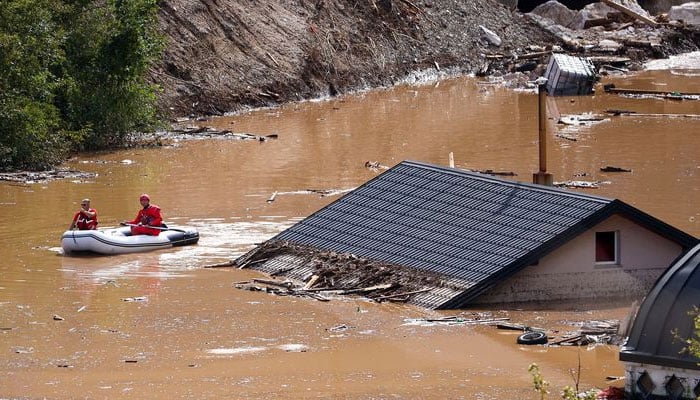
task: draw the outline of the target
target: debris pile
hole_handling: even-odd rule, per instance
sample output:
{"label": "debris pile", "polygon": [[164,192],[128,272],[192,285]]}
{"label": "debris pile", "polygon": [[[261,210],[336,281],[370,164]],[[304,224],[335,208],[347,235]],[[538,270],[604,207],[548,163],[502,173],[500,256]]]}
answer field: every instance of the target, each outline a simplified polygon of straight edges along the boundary
{"label": "debris pile", "polygon": [[58,169],[54,170],[35,172],[24,171],[20,172],[10,172],[0,173],[0,181],[4,181],[27,184],[50,181],[60,179],[69,179],[82,181],[96,178],[98,174],[65,169]]}
{"label": "debris pile", "polygon": [[[530,327],[522,324],[518,324],[502,322],[495,325],[499,329],[515,330],[525,332],[518,339],[518,344],[547,344],[551,346],[557,345],[562,346],[581,346],[603,344],[619,345],[623,339],[619,332],[620,325],[619,321],[610,320],[612,321],[591,321],[580,323],[581,326],[579,330],[570,332],[561,332],[554,330],[550,331],[540,328]],[[528,333],[533,334],[528,337]]]}
{"label": "debris pile", "polygon": [[[324,295],[359,295],[375,301],[407,302],[414,294],[427,292],[436,287],[445,287],[450,285],[443,276],[426,271],[421,271],[406,267],[401,267],[367,259],[348,253],[339,253],[327,251],[321,251],[308,247],[280,241],[268,241],[245,255],[232,262],[208,267],[219,267],[238,266],[238,268],[253,268],[268,273],[271,277],[284,276],[286,280],[277,280],[255,279],[249,282],[240,282],[236,284],[237,289],[258,290],[279,295],[291,295],[309,297],[322,301],[330,299]],[[304,260],[301,265],[276,261],[290,255]]]}

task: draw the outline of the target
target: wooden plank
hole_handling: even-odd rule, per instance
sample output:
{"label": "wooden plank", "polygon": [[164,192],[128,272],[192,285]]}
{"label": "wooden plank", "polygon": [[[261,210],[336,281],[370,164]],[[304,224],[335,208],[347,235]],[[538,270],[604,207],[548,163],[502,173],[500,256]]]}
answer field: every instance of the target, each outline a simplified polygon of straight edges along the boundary
{"label": "wooden plank", "polygon": [[231,261],[227,262],[218,264],[208,265],[203,266],[203,268],[218,268],[231,267],[235,265],[235,261]]}
{"label": "wooden plank", "polygon": [[626,7],[611,0],[602,0],[602,2],[611,7],[626,14],[647,24],[653,27],[657,27],[658,23],[651,19],[638,13],[637,12]]}
{"label": "wooden plank", "polygon": [[280,281],[276,281],[261,279],[253,279],[253,282],[258,283],[260,283],[268,285],[275,286],[287,289],[291,288],[292,284],[291,282],[287,281],[282,282]]}
{"label": "wooden plank", "polygon": [[348,294],[364,292],[368,292],[378,290],[382,290],[391,288],[394,285],[390,283],[386,284],[382,284],[363,288],[352,289],[344,291],[343,294]]}
{"label": "wooden plank", "polygon": [[313,275],[305,285],[302,290],[307,290],[311,288],[318,280],[321,277],[318,275]]}

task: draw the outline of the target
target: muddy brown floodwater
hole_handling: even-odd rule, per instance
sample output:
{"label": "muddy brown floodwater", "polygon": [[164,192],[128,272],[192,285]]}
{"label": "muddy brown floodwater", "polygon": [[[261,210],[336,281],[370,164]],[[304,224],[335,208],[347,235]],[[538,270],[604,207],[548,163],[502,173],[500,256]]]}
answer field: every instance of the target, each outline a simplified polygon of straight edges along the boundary
{"label": "muddy brown floodwater", "polygon": [[[625,319],[633,300],[617,304],[541,305],[537,308],[503,308],[434,312],[398,304],[374,304],[360,299],[338,298],[328,302],[239,290],[233,284],[262,276],[251,270],[202,268],[234,258],[334,200],[340,195],[321,196],[308,190],[349,190],[382,173],[364,167],[366,160],[390,167],[405,159],[447,165],[450,151],[458,168],[515,172],[513,179],[528,181],[537,169],[537,102],[535,93],[513,91],[464,78],[371,92],[332,100],[296,104],[206,122],[215,128],[260,135],[279,134],[279,139],[264,142],[214,139],[178,141],[174,146],[81,156],[66,166],[99,174],[91,180],[0,185],[0,398],[105,399],[241,398],[338,399],[537,399],[527,367],[534,361],[551,384],[552,398],[566,385],[575,385],[572,373],[580,367],[580,388],[623,386],[623,382],[605,378],[623,376],[617,346],[553,347],[516,345],[517,331],[500,330],[488,325],[421,323],[422,319],[450,316],[499,318],[561,332],[576,331],[584,321]],[[581,126],[556,124],[558,114],[601,113],[609,108],[633,110],[643,114],[700,114],[700,101],[626,98],[603,93],[600,87],[594,97],[548,98],[548,170],[559,180],[603,181],[598,189],[574,189],[623,200],[696,236],[700,235],[700,120],[662,116],[620,116]],[[106,257],[71,257],[60,254],[60,238],[81,198],[90,197],[104,228],[136,214],[139,193],[148,192],[170,224],[196,226],[202,235],[199,245],[157,252]],[[700,93],[699,72],[677,69],[604,79],[621,87]],[[603,173],[599,169],[608,165],[633,170],[626,173]]]}

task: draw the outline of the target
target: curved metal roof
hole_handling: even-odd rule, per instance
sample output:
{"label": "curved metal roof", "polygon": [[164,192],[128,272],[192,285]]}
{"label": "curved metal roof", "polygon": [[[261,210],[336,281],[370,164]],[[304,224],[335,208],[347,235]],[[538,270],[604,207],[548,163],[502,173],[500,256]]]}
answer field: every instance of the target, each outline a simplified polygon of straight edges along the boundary
{"label": "curved metal roof", "polygon": [[620,351],[620,360],[662,366],[700,370],[700,358],[683,351],[685,344],[683,339],[695,337],[693,317],[692,313],[700,304],[700,243],[675,261],[658,280],[641,305],[633,323],[627,342]]}

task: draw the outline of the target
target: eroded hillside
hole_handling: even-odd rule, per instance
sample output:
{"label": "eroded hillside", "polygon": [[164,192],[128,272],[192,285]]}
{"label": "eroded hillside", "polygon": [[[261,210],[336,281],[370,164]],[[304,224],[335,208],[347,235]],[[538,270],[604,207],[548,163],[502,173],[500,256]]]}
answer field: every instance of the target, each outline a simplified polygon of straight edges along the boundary
{"label": "eroded hillside", "polygon": [[160,27],[168,42],[162,63],[151,71],[150,78],[163,88],[159,105],[172,116],[211,115],[327,95],[333,95],[367,87],[392,85],[414,71],[427,70],[487,74],[515,69],[512,55],[527,54],[549,45],[568,45],[520,12],[510,10],[494,0],[295,0],[165,0],[160,3]]}

